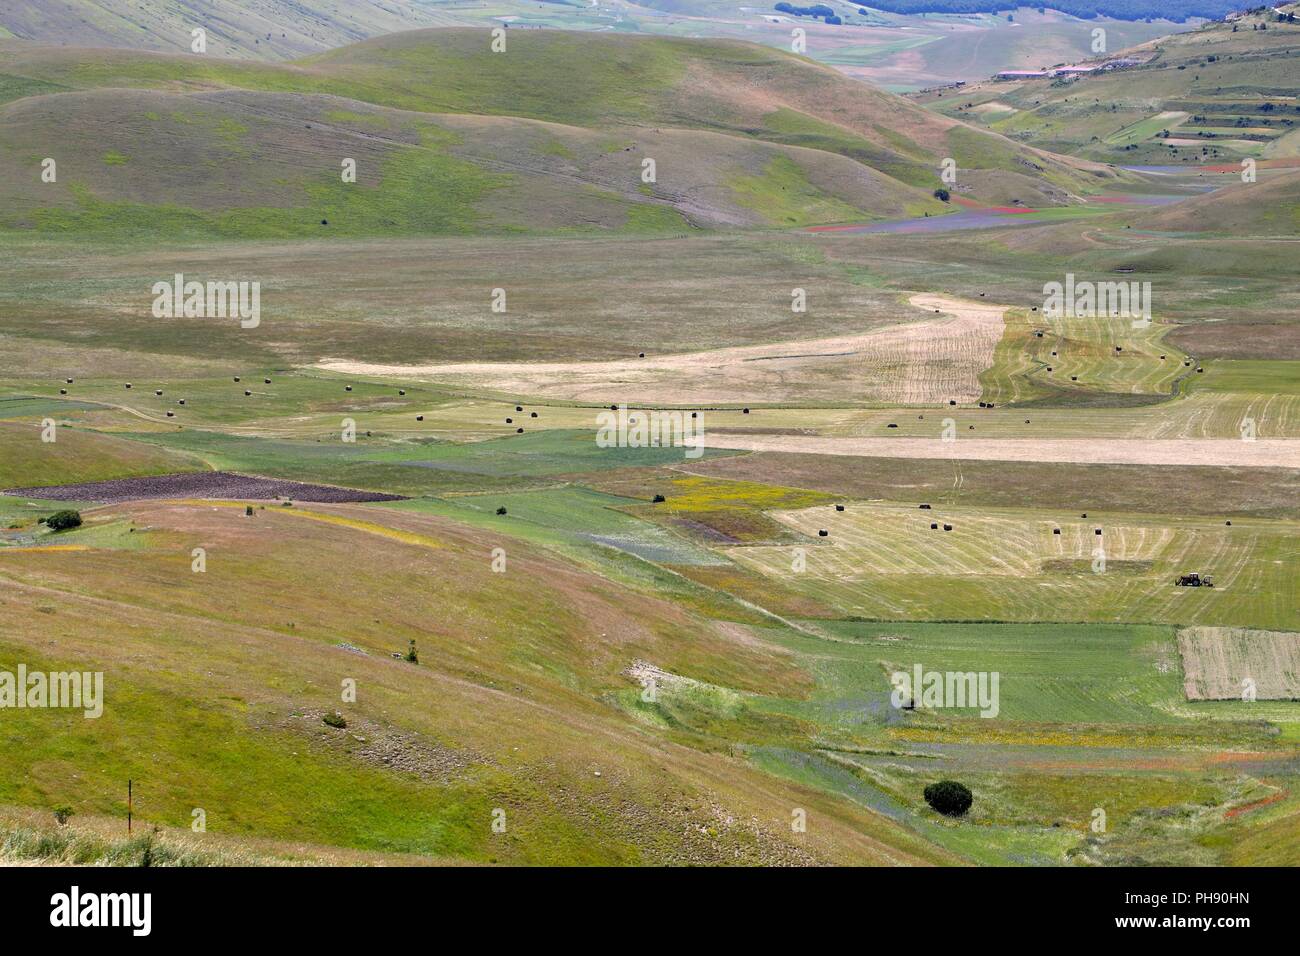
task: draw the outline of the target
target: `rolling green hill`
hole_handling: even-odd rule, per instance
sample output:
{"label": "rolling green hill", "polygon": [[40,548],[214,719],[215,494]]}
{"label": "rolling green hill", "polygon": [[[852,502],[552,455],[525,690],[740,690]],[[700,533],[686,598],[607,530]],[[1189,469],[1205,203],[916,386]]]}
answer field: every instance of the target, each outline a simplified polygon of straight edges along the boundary
{"label": "rolling green hill", "polygon": [[[955,158],[976,199],[1063,204],[1116,180],[1114,170],[1052,157],[940,116],[796,56],[742,43],[535,31],[512,34],[502,55],[491,52],[486,30],[416,31],[369,41],[283,66],[119,51],[57,50],[8,41],[0,47],[0,170],[0,223],[43,233],[245,238],[332,235],[397,235],[570,230],[677,231],[690,227],[787,227],[948,211],[931,197],[943,158]],[[40,163],[47,156],[59,163],[57,183],[40,181]],[[357,162],[357,183],[343,183],[340,164],[349,157]],[[654,182],[642,180],[644,160],[656,161]]]}

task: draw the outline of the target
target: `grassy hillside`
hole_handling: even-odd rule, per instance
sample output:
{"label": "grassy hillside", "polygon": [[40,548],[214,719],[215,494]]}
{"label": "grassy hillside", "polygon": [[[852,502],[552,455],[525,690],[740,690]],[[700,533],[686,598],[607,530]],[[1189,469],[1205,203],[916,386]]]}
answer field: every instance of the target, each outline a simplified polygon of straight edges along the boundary
{"label": "grassy hillside", "polygon": [[[435,30],[383,37],[282,66],[244,64],[207,57],[38,48],[0,43],[0,168],[14,172],[0,189],[0,221],[11,228],[57,234],[133,235],[151,231],[177,236],[234,238],[581,230],[669,232],[689,227],[780,227],[942,213],[950,208],[932,198],[942,158],[955,158],[973,196],[991,202],[1067,203],[1116,179],[1114,171],[1046,156],[931,113],[801,58],[748,44],[535,31],[510,35],[506,53],[494,54],[483,30]],[[46,156],[60,163],[57,183],[41,182],[38,172]],[[357,162],[357,182],[343,183],[342,161]],[[642,178],[645,159],[656,161],[654,182]]]}
{"label": "grassy hillside", "polygon": [[[9,803],[70,804],[83,816],[117,812],[119,780],[135,779],[137,820],[183,827],[195,806],[206,809],[209,831],[468,861],[528,863],[940,862],[953,859],[886,818],[764,776],[706,745],[692,732],[648,733],[618,702],[640,690],[623,672],[640,658],[676,673],[743,691],[761,686],[800,696],[809,683],[784,651],[750,642],[696,613],[569,566],[523,541],[404,511],[268,507],[247,518],[241,503],[220,507],[194,502],[103,509],[91,515],[92,529],[136,524],[136,550],[96,547],[73,554],[5,553],[4,659],[50,664],[71,659],[104,673],[113,705],[98,722],[60,713],[57,733],[42,712],[11,724],[1,799]],[[736,715],[731,722],[767,740],[791,740],[805,732],[797,720]],[[791,806],[819,816],[818,831],[800,839],[789,826]],[[210,555],[205,575],[189,571],[190,549],[202,545]],[[506,546],[506,573],[493,573],[489,545]],[[416,640],[420,664],[392,659]],[[96,769],[90,781],[68,772],[89,759]],[[61,622],[57,647],[44,638],[49,621]],[[356,681],[356,701],[341,699],[342,680]],[[337,710],[348,726],[335,729],[321,719]],[[495,808],[505,809],[505,833],[492,829]]]}
{"label": "grassy hillside", "polygon": [[1143,217],[1143,228],[1176,232],[1204,232],[1216,234],[1293,237],[1300,233],[1300,171],[1286,171],[1250,184],[1237,183],[1209,194],[1182,202]]}
{"label": "grassy hillside", "polygon": [[57,45],[117,47],[174,52],[190,50],[192,28],[203,27],[208,33],[208,51],[222,57],[273,59],[291,58],[378,34],[443,23],[440,13],[412,0],[349,0],[345,5],[317,0],[261,0],[257,2],[214,5],[200,0],[13,0],[0,9],[0,34]]}
{"label": "grassy hillside", "polygon": [[[52,442],[42,441],[42,426],[36,421],[0,421],[0,488],[29,487],[34,483],[58,484],[163,474],[203,469],[202,462],[189,455],[61,424],[65,414],[58,402],[47,402],[44,412],[29,408],[22,410],[25,415],[43,414],[55,422]],[[0,414],[14,414],[18,409],[4,407],[13,403],[0,401]]]}

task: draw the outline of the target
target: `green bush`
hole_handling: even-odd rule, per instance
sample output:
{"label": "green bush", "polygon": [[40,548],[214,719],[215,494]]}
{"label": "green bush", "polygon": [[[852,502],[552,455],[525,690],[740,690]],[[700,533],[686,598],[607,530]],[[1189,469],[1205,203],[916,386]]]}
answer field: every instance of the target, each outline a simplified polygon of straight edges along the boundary
{"label": "green bush", "polygon": [[322,720],[326,725],[339,729],[346,728],[347,724],[346,719],[340,714],[336,712],[323,715]]}
{"label": "green bush", "polygon": [[950,780],[944,780],[925,786],[924,798],[931,808],[946,816],[958,817],[964,815],[973,804],[973,794],[964,784]]}
{"label": "green bush", "polygon": [[82,518],[77,510],[63,510],[50,515],[45,521],[46,525],[53,531],[57,532],[78,527],[82,524]]}

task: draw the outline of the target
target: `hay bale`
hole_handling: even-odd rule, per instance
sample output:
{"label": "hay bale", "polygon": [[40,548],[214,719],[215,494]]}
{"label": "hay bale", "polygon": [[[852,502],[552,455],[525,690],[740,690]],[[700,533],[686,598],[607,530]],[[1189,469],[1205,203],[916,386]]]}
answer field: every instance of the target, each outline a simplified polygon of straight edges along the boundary
{"label": "hay bale", "polygon": [[841,504],[834,505],[837,512],[845,512],[845,506]]}
{"label": "hay bale", "polygon": [[946,532],[953,530],[953,525],[945,523],[943,526],[943,530]]}
{"label": "hay bale", "polygon": [[818,533],[819,537],[827,537],[829,533],[826,529],[820,529]]}

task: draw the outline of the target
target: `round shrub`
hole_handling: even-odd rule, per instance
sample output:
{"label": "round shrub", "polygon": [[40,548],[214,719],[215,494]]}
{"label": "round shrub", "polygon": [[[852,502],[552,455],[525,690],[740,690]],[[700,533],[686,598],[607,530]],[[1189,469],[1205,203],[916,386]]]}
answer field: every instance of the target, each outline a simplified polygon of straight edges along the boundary
{"label": "round shrub", "polygon": [[82,523],[82,518],[77,510],[62,510],[50,515],[45,522],[48,528],[56,532],[79,527]]}
{"label": "round shrub", "polygon": [[925,786],[924,798],[931,808],[946,816],[958,817],[964,815],[973,804],[973,796],[969,788],[958,782],[950,780],[944,780]]}

